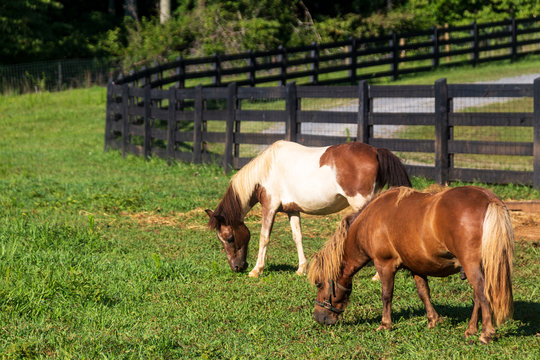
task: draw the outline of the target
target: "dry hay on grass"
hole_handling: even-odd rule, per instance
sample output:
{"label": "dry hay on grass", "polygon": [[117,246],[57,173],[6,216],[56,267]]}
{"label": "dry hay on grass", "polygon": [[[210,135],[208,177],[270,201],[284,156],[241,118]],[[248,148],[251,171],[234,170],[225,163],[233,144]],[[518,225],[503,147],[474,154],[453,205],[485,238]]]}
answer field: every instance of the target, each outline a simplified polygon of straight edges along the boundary
{"label": "dry hay on grass", "polygon": [[[168,226],[177,227],[181,227],[185,229],[202,229],[206,228],[206,214],[202,208],[198,208],[185,212],[179,212],[168,215],[163,215],[159,213],[146,211],[145,212],[131,213],[122,213],[121,215],[137,222],[140,227]],[[203,222],[199,221],[203,218]]]}
{"label": "dry hay on grass", "polygon": [[513,226],[516,240],[520,240],[522,239],[532,241],[540,241],[540,201],[506,201],[505,203],[510,211]]}
{"label": "dry hay on grass", "polygon": [[[157,212],[122,213],[121,215],[133,220],[137,222],[139,226],[143,227],[156,226],[168,226],[181,227],[187,229],[195,229],[206,230],[207,216],[202,208],[197,208],[183,213],[179,212],[168,215],[163,215]],[[516,240],[523,239],[533,241],[540,241],[540,201],[505,201],[510,213],[515,233]],[[246,223],[260,223],[261,215],[260,208],[256,206],[248,215],[246,219]],[[337,215],[338,219],[348,214],[347,209]],[[313,218],[320,218],[320,216],[313,216]],[[280,220],[287,221],[286,218]],[[306,233],[310,230],[305,229]],[[306,217],[311,219],[311,216]]]}

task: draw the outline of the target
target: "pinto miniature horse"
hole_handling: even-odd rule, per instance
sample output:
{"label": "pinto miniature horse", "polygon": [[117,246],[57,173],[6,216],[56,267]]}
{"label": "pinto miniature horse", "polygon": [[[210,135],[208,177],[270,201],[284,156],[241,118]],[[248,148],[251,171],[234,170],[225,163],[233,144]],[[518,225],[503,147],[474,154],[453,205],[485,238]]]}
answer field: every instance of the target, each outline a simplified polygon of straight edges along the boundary
{"label": "pinto miniature horse", "polygon": [[300,222],[300,213],[323,215],[338,212],[350,205],[355,210],[362,208],[375,192],[385,186],[412,186],[404,166],[398,158],[388,150],[376,148],[367,144],[355,142],[326,147],[306,147],[296,143],[284,141],[277,141],[252,160],[233,176],[224,196],[214,211],[206,210],[209,218],[208,227],[217,230],[217,235],[224,247],[232,271],[244,271],[248,265],[246,261],[250,233],[244,222],[244,217],[254,205],[260,202],[262,209],[262,222],[257,263],[248,275],[257,278],[262,272],[265,265],[266,250],[276,213],[283,212],[288,215],[299,258],[298,274],[304,274],[307,263],[303,249]]}
{"label": "pinto miniature horse", "polygon": [[465,333],[466,337],[477,332],[480,308],[482,313],[482,328],[479,340],[484,343],[490,342],[495,332],[492,322],[492,312],[497,326],[512,314],[513,300],[511,279],[514,241],[512,224],[506,207],[492,192],[478,187],[465,186],[432,193],[418,192],[408,188],[391,189],[378,196],[361,211],[344,219],[332,239],[314,257],[309,268],[309,279],[317,285],[318,290],[313,317],[318,323],[329,325],[334,324],[346,306],[351,292],[353,275],[372,260],[381,279],[383,311],[380,329],[391,329],[391,307],[395,274],[399,268],[409,269],[414,276],[419,297],[425,305],[429,328],[433,328],[438,320],[438,315],[431,303],[427,276],[445,277],[463,270],[474,291],[474,305],[471,318]]}

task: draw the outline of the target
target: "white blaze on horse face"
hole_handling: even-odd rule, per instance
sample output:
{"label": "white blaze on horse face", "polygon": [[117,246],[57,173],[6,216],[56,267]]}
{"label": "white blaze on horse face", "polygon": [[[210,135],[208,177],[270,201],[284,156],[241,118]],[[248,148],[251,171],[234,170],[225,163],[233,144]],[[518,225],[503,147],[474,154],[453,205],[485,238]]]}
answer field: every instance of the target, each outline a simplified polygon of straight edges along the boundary
{"label": "white blaze on horse face", "polygon": [[227,240],[231,236],[233,236],[233,232],[230,226],[226,226],[222,225],[217,231],[217,235],[218,239],[219,239],[224,247],[229,263],[230,261],[231,263],[232,259],[229,249],[231,245]]}

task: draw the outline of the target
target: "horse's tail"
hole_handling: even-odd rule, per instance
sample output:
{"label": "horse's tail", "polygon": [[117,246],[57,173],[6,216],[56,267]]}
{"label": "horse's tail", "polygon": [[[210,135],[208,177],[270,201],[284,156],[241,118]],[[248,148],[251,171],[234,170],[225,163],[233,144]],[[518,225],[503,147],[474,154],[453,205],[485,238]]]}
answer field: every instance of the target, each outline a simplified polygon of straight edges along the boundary
{"label": "horse's tail", "polygon": [[512,270],[514,246],[514,235],[511,220],[507,208],[498,200],[489,203],[484,219],[482,241],[482,263],[484,271],[484,293],[491,306],[495,322],[498,326],[506,319],[512,316],[513,308],[512,279]]}
{"label": "horse's tail", "polygon": [[321,250],[317,253],[314,256],[310,263],[308,271],[308,278],[312,284],[323,283],[329,280],[336,280],[339,276],[341,272],[341,267],[344,249],[344,242],[347,237],[350,226],[354,220],[358,215],[358,213],[354,213],[342,219],[337,229],[331,239],[327,241]]}
{"label": "horse's tail", "polygon": [[391,187],[396,186],[403,186],[412,187],[408,174],[405,167],[399,158],[389,150],[384,148],[377,148],[377,159],[379,164],[376,181],[379,189],[383,187],[387,184]]}

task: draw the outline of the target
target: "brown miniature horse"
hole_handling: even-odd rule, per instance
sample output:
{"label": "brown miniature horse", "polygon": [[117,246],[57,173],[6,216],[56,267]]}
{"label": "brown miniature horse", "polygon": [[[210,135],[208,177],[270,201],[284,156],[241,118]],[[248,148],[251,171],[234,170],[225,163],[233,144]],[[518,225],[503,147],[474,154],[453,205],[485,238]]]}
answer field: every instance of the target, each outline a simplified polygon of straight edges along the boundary
{"label": "brown miniature horse", "polygon": [[505,205],[491,192],[477,187],[465,186],[447,189],[434,193],[418,192],[408,188],[391,189],[372,200],[363,210],[344,219],[333,237],[313,259],[309,269],[309,279],[319,287],[313,317],[318,323],[329,325],[335,323],[347,304],[351,291],[353,276],[372,259],[381,280],[383,309],[382,322],[378,329],[391,329],[391,307],[395,274],[399,268],[409,269],[414,276],[419,296],[426,308],[429,329],[434,327],[438,320],[438,315],[431,304],[427,276],[445,277],[462,271],[474,289],[474,305],[471,318],[465,333],[466,337],[477,332],[480,308],[482,312],[482,329],[479,341],[489,343],[495,333],[491,313],[498,326],[511,315],[513,306],[512,286],[511,281],[514,237],[510,217]]}
{"label": "brown miniature horse", "polygon": [[303,250],[300,223],[300,213],[319,215],[331,214],[350,206],[356,211],[362,208],[371,198],[374,193],[386,186],[411,186],[405,167],[397,157],[388,150],[375,148],[367,144],[355,142],[326,147],[307,147],[293,142],[277,141],[246,165],[234,175],[224,196],[214,211],[206,210],[209,217],[208,227],[217,231],[218,237],[225,249],[230,266],[233,271],[244,271],[248,265],[246,261],[250,233],[244,222],[244,217],[254,205],[260,202],[262,209],[262,222],[257,263],[248,275],[257,278],[262,272],[265,265],[266,251],[275,217],[277,212],[283,212],[288,215],[299,258],[298,274],[303,274],[307,265]]}

